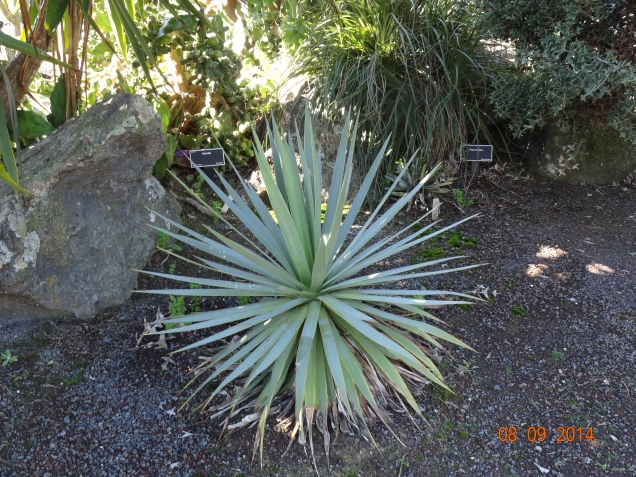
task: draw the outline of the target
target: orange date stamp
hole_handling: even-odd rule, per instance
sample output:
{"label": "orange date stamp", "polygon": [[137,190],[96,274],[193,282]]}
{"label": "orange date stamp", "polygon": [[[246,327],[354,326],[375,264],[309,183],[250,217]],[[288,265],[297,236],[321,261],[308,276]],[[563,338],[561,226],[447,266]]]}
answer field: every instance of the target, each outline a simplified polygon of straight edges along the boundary
{"label": "orange date stamp", "polygon": [[[525,438],[530,442],[544,442],[548,437],[548,430],[543,426],[530,426],[526,429],[519,429],[515,426],[501,426],[498,430],[498,439],[502,442],[509,442],[514,443],[522,436],[525,430]],[[594,441],[594,435],[592,426],[587,428],[570,426],[558,426],[555,435],[557,443],[563,443],[584,442],[585,440]]]}

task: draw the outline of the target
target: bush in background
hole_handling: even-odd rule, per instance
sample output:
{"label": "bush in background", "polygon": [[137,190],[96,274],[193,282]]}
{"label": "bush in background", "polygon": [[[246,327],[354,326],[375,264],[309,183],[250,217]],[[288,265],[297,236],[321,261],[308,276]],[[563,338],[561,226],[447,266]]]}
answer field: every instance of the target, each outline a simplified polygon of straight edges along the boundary
{"label": "bush in background", "polygon": [[612,2],[597,0],[586,1],[516,0],[481,0],[485,25],[499,39],[512,42],[517,50],[516,71],[499,75],[491,98],[498,115],[510,121],[510,127],[516,136],[550,122],[556,122],[565,127],[575,117],[584,116],[598,124],[607,124],[617,129],[623,137],[636,143],[636,51],[633,47],[636,30],[636,6],[633,2],[623,1]]}
{"label": "bush in background", "polygon": [[[338,117],[343,107],[351,107],[360,116],[359,137],[362,146],[361,169],[367,170],[382,141],[391,134],[392,158],[408,160],[415,151],[420,150],[414,163],[416,177],[425,165],[431,166],[459,148],[460,143],[488,138],[486,114],[488,83],[492,71],[502,67],[497,58],[482,46],[483,34],[479,27],[476,14],[470,3],[447,0],[418,0],[378,1],[357,0],[326,2],[321,10],[311,10],[313,27],[304,44],[295,54],[295,73],[308,75],[313,85],[313,98],[319,109]],[[382,173],[392,171],[393,165],[388,163]]]}

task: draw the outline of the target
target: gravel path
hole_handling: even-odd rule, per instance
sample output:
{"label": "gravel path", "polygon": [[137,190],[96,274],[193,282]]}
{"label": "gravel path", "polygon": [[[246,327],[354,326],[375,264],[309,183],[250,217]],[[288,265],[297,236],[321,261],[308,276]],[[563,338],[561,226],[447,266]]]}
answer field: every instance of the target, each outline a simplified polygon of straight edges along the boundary
{"label": "gravel path", "polygon": [[[490,263],[463,274],[447,275],[429,283],[406,283],[402,286],[450,289],[458,291],[485,290],[492,301],[466,309],[438,310],[451,332],[478,350],[478,354],[452,347],[439,358],[455,396],[427,388],[418,398],[427,419],[394,416],[393,427],[404,446],[380,425],[372,429],[377,448],[359,436],[339,435],[332,445],[329,466],[322,451],[316,452],[316,463],[321,475],[347,476],[636,476],[636,190],[608,187],[600,189],[535,180],[508,183],[509,192],[481,183],[472,189],[475,202],[466,212],[483,214],[460,230],[460,247],[454,247],[451,234],[423,249],[442,249],[445,254],[468,254],[467,263]],[[284,456],[289,440],[272,419],[267,435],[263,466],[250,462],[255,429],[243,429],[225,438],[218,446],[219,422],[179,409],[186,397],[180,393],[198,359],[197,353],[178,354],[166,363],[166,351],[147,340],[136,346],[144,321],[151,321],[159,307],[166,313],[168,303],[164,297],[140,296],[87,322],[72,320],[37,323],[31,331],[5,323],[0,330],[0,348],[10,348],[20,360],[0,369],[0,476],[296,476],[315,475],[309,452],[295,443]],[[464,216],[450,204],[441,213],[446,224]],[[166,271],[171,263],[156,254],[149,269]],[[499,442],[498,431],[516,429],[516,442]],[[169,350],[185,345],[193,337],[180,337],[167,343]],[[397,258],[406,262],[420,259],[419,251]],[[206,308],[230,306],[232,302],[204,302]],[[544,427],[546,440],[531,442],[534,428],[539,438]],[[150,279],[139,282],[146,289],[158,285]],[[316,445],[321,450],[322,442],[316,434]],[[466,244],[476,238],[474,249]]]}

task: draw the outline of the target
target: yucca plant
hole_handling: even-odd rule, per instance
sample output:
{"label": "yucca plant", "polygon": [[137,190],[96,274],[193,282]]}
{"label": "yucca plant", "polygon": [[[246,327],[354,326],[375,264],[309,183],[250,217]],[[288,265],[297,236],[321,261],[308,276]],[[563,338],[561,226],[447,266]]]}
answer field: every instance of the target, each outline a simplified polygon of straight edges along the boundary
{"label": "yucca plant", "polygon": [[[366,424],[376,416],[388,424],[387,408],[411,408],[421,413],[411,389],[427,382],[446,387],[430,355],[429,347],[442,347],[440,340],[467,347],[464,343],[427,321],[437,319],[425,310],[428,306],[460,304],[472,296],[451,292],[402,289],[402,281],[471,268],[467,266],[442,270],[429,270],[452,257],[370,273],[364,270],[446,231],[450,226],[431,233],[433,222],[414,232],[414,226],[427,216],[400,230],[380,235],[404,205],[422,188],[434,170],[397,202],[385,208],[391,189],[360,227],[353,226],[388,145],[383,145],[345,217],[343,212],[351,178],[354,147],[345,129],[341,138],[323,222],[321,218],[321,160],[316,151],[311,121],[306,111],[304,137],[297,133],[302,175],[297,162],[292,140],[283,138],[275,123],[268,129],[273,158],[273,173],[259,141],[255,141],[255,152],[277,221],[253,189],[238,176],[251,205],[246,202],[220,173],[217,178],[222,187],[207,178],[207,183],[251,233],[243,234],[210,206],[209,211],[232,228],[242,239],[240,244],[207,226],[208,237],[155,213],[171,226],[167,229],[153,228],[214,258],[197,257],[197,264],[206,269],[237,278],[233,281],[152,273],[172,280],[202,285],[202,289],[152,290],[145,293],[192,296],[263,297],[259,302],[227,309],[195,313],[166,320],[173,324],[191,323],[161,332],[176,333],[210,329],[211,335],[179,350],[183,351],[209,345],[239,335],[241,339],[228,341],[203,364],[197,376],[205,376],[195,393],[214,382],[215,388],[199,408],[214,412],[214,416],[253,404],[255,411],[242,422],[259,421],[254,450],[260,441],[261,459],[265,422],[274,405],[295,424],[291,435],[305,444],[307,432],[313,453],[312,424],[317,423],[328,453],[330,439],[328,420],[338,429],[360,429],[367,437]],[[212,401],[232,383],[238,383],[238,390],[226,401],[210,408]],[[456,296],[457,300],[436,299],[439,294]],[[229,416],[226,425],[230,430],[241,424],[229,424]]]}

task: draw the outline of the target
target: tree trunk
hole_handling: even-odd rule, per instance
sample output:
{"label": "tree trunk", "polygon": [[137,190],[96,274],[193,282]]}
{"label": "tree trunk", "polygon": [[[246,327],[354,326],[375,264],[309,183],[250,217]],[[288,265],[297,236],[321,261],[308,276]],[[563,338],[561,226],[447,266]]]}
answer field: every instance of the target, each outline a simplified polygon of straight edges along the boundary
{"label": "tree trunk", "polygon": [[[6,71],[13,94],[15,100],[16,106],[20,103],[28,91],[29,87],[40,67],[42,60],[26,55],[23,53],[19,53],[14,56],[6,67]],[[36,40],[30,44],[35,43],[36,47],[43,51],[47,51],[51,37],[46,30],[43,19],[45,16],[45,11],[40,13],[35,27],[32,34]],[[9,107],[6,84],[0,80],[0,97],[3,103],[5,118],[9,119]]]}

